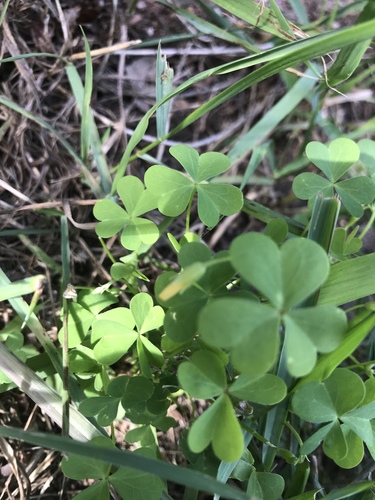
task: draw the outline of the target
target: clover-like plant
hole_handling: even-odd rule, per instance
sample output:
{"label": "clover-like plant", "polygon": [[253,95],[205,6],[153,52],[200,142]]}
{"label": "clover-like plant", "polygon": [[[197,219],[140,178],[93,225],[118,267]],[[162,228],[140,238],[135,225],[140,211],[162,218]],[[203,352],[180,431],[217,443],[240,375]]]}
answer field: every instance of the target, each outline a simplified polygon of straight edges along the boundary
{"label": "clover-like plant", "polygon": [[213,227],[218,223],[220,215],[231,215],[242,209],[243,199],[241,191],[232,185],[210,183],[207,181],[225,172],[230,168],[231,162],[229,158],[223,154],[215,152],[210,152],[199,155],[197,151],[191,147],[184,145],[177,145],[170,148],[170,153],[182,166],[187,171],[188,177],[183,173],[161,165],[155,165],[149,168],[145,175],[145,183],[148,190],[158,199],[157,207],[162,214],[169,216],[178,216],[188,208],[188,220],[191,204],[196,192],[198,196],[198,214],[201,221],[208,227]]}
{"label": "clover-like plant", "polygon": [[164,358],[161,352],[146,336],[147,333],[162,326],[164,318],[164,310],[159,306],[153,306],[153,301],[150,295],[146,293],[139,293],[130,300],[130,308],[120,307],[110,310],[99,315],[92,324],[91,342],[95,344],[93,350],[95,356],[98,361],[104,365],[111,365],[120,359],[135,342],[139,362],[142,373],[146,376],[151,376],[150,364],[160,367],[164,364]]}
{"label": "clover-like plant", "polygon": [[337,368],[324,382],[307,382],[298,388],[292,399],[292,406],[295,413],[304,420],[317,424],[325,424],[304,442],[300,450],[302,454],[312,453],[323,440],[323,452],[337,463],[341,468],[352,468],[360,463],[364,454],[363,441],[375,459],[375,403],[374,399],[375,387],[375,378],[370,378],[364,382],[356,373],[344,368]]}
{"label": "clover-like plant", "polygon": [[328,147],[321,143],[313,141],[308,144],[306,148],[306,154],[310,161],[320,169],[327,178],[324,178],[317,174],[308,172],[300,174],[294,179],[293,186],[293,191],[298,198],[305,200],[313,199],[320,192],[326,197],[331,197],[336,193],[349,213],[355,217],[360,218],[363,214],[363,209],[362,205],[371,203],[375,195],[375,184],[371,179],[365,176],[359,176],[346,179],[340,180],[344,175],[358,160],[360,156],[360,149],[354,141],[346,138],[338,138],[331,142]]}
{"label": "clover-like plant", "polygon": [[236,238],[229,249],[231,263],[242,279],[256,288],[261,293],[262,303],[246,298],[218,298],[209,303],[201,312],[198,323],[198,330],[202,338],[208,345],[229,350],[233,364],[242,373],[251,376],[259,376],[267,372],[275,363],[278,355],[280,342],[280,327],[283,327],[285,337],[286,361],[289,372],[296,377],[304,376],[312,370],[315,364],[318,352],[330,352],[338,346],[346,329],[346,317],[343,311],[331,305],[320,305],[313,307],[297,307],[321,286],[328,276],[329,270],[329,263],[327,255],[317,243],[304,239],[290,239],[279,248],[268,236],[257,233],[249,233]]}
{"label": "clover-like plant", "polygon": [[156,199],[149,190],[145,190],[143,184],[137,177],[131,176],[126,176],[119,180],[117,187],[118,194],[124,205],[124,209],[119,206],[115,201],[108,199],[100,200],[95,206],[93,212],[94,216],[100,221],[96,227],[96,233],[103,238],[108,238],[121,231],[121,243],[126,249],[133,250],[138,250],[142,243],[152,245],[159,237],[159,230],[155,223],[140,216],[156,208],[157,204]]}
{"label": "clover-like plant", "polygon": [[196,352],[191,356],[190,361],[183,362],[178,369],[178,379],[183,389],[192,397],[203,399],[217,398],[213,404],[193,423],[188,436],[188,443],[191,450],[196,453],[202,452],[211,442],[215,453],[220,459],[231,462],[240,458],[244,448],[244,443],[240,425],[234,411],[231,397],[265,405],[271,405],[279,402],[286,396],[286,386],[283,380],[275,375],[265,374],[259,377],[251,377],[242,374],[228,387],[225,366],[221,358],[211,351],[205,349]]}
{"label": "clover-like plant", "polygon": [[[215,297],[229,294],[225,285],[234,275],[235,271],[228,258],[227,251],[219,252],[213,257],[211,252],[203,243],[193,242],[182,246],[178,256],[179,265],[185,270],[179,275],[173,272],[166,272],[159,277],[155,286],[155,291],[159,303],[167,309],[164,322],[164,328],[168,337],[175,342],[181,343],[188,342],[196,335],[198,327],[198,316],[203,307]],[[176,293],[170,297],[165,297],[164,291],[170,289],[172,282]],[[186,280],[179,280],[180,277],[184,278],[185,272]]]}

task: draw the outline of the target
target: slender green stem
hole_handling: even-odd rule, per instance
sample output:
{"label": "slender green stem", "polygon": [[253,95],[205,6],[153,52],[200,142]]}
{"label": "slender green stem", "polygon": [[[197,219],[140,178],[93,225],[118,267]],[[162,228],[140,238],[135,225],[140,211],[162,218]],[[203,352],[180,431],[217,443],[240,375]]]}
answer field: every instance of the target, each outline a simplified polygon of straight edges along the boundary
{"label": "slender green stem", "polygon": [[69,414],[70,406],[69,383],[69,373],[68,350],[68,303],[64,293],[63,300],[63,340],[62,347],[63,369],[63,377],[62,382],[63,386],[62,397],[62,403],[63,407],[62,412],[62,435],[69,435]]}
{"label": "slender green stem", "polygon": [[190,222],[191,210],[192,204],[196,190],[195,188],[192,193],[188,204],[186,216],[186,233],[188,233],[190,229]]}
{"label": "slender green stem", "polygon": [[371,211],[371,215],[366,225],[359,236],[358,236],[361,241],[367,233],[371,228],[375,220],[375,204],[372,204],[372,205],[368,207]]}

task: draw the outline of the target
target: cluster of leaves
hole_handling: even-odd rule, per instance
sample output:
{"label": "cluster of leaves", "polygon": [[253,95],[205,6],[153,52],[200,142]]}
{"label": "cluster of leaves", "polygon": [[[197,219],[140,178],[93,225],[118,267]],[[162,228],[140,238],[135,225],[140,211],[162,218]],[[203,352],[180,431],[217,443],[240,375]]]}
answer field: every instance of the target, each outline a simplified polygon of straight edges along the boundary
{"label": "cluster of leaves", "polygon": [[140,216],[156,208],[163,214],[167,216],[177,216],[184,212],[191,203],[196,193],[198,197],[198,214],[202,222],[209,227],[213,227],[218,223],[220,215],[231,215],[237,212],[242,208],[243,200],[241,191],[236,187],[228,185],[209,183],[209,180],[227,171],[230,167],[231,163],[230,159],[221,153],[211,152],[199,155],[197,151],[187,145],[178,145],[170,148],[171,155],[177,159],[188,175],[161,165],[154,165],[147,170],[145,177],[146,190],[138,178],[131,176],[126,176],[120,179],[117,185],[118,194],[122,201],[125,208],[120,207],[113,199],[103,199],[94,206],[94,216],[100,221],[96,228],[96,232],[100,237],[107,238],[121,231],[121,243],[127,250],[139,250],[142,244],[151,246],[159,237],[159,230],[153,222]]}
{"label": "cluster of leaves", "polygon": [[[72,371],[82,366],[83,358],[100,368],[100,384],[97,378],[93,386],[100,391],[80,404],[80,411],[104,426],[124,416],[139,425],[126,438],[156,453],[157,447],[151,428],[166,430],[174,423],[166,414],[171,394],[166,388],[180,388],[192,398],[214,401],[192,425],[187,437],[186,457],[201,456],[210,445],[218,458],[226,462],[244,461],[247,465],[248,492],[278,498],[284,487],[283,479],[274,474],[255,471],[253,458],[245,446],[243,429],[236,415],[242,400],[257,407],[277,405],[287,397],[287,386],[283,378],[272,373],[279,359],[281,343],[285,348],[285,365],[291,377],[304,377],[313,371],[319,353],[328,354],[341,346],[347,326],[345,312],[332,305],[304,306],[305,302],[327,281],[330,267],[329,257],[316,242],[301,238],[287,239],[288,227],[285,221],[275,219],[266,227],[265,234],[251,233],[236,237],[228,250],[215,254],[188,233],[178,243],[171,235],[170,240],[178,253],[179,273],[168,271],[161,274],[155,283],[156,307],[148,293],[138,293],[130,300],[129,308],[117,307],[101,312],[117,300],[109,291],[97,297],[81,291],[76,304],[71,304],[69,329],[73,332],[70,342]],[[118,190],[124,209],[113,200],[103,200],[96,205],[94,214],[100,221],[96,229],[99,236],[108,237],[120,231],[123,247],[135,251],[112,266],[114,279],[128,278],[136,271],[136,253],[154,243],[160,234],[155,224],[139,216],[156,208],[164,215],[174,217],[186,210],[188,220],[193,198],[197,195],[198,216],[209,228],[218,223],[220,216],[234,213],[242,207],[242,194],[236,187],[207,182],[229,168],[230,160],[222,154],[207,153],[200,156],[191,147],[172,146],[170,153],[181,165],[188,175],[161,165],[150,166],[145,176],[146,190],[139,179],[129,176],[119,180]],[[323,451],[342,467],[353,467],[363,458],[363,441],[373,454],[373,429],[372,378],[364,383],[352,371],[337,369],[326,381],[306,383],[297,388],[292,400],[292,410],[301,418],[314,424],[327,423],[306,440],[300,451],[300,457],[310,453],[323,441]],[[300,174],[292,186],[297,196],[311,200],[321,191],[327,198],[337,194],[350,214],[360,216],[363,212],[362,205],[371,202],[375,194],[374,182],[364,175],[340,180],[361,155],[358,146],[348,139],[339,139],[326,146],[311,142],[306,149],[307,157],[325,174],[327,180],[315,174]],[[129,351],[140,374],[132,377],[122,376],[111,381],[103,379],[103,367],[113,364]],[[340,227],[334,238],[332,255],[343,259],[361,247],[356,228],[348,235]],[[113,484],[114,472],[107,468],[99,477],[101,484]],[[188,359],[178,364],[175,376],[175,354],[188,354]],[[363,143],[361,158],[369,154],[368,144]],[[303,459],[289,456],[296,464]],[[162,328],[163,335],[153,335]]]}
{"label": "cluster of leaves", "polygon": [[[360,147],[352,140],[345,138],[339,138],[332,141],[328,147],[321,143],[314,141],[309,143],[306,148],[306,154],[309,159],[326,177],[326,179],[314,173],[304,173],[300,174],[294,179],[293,186],[294,192],[299,199],[308,200],[314,199],[319,191],[325,196],[332,197],[335,192],[340,198],[347,211],[353,216],[359,218],[363,215],[363,210],[362,206],[371,203],[375,196],[375,184],[371,179],[364,175],[353,177],[348,179],[340,180],[347,172],[360,158]],[[367,141],[361,144],[363,149],[362,160],[371,148]]]}

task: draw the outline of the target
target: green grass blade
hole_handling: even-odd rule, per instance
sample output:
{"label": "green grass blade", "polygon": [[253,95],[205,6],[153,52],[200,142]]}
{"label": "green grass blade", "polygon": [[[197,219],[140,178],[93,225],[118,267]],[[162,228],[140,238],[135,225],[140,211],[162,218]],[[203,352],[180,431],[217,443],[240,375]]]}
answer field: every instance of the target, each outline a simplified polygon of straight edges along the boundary
{"label": "green grass blade", "polygon": [[[327,73],[327,78],[330,85],[335,86],[348,79],[357,68],[361,61],[364,54],[370,45],[372,37],[357,44],[350,45],[341,49],[339,54],[334,63]],[[371,0],[367,2],[367,4],[357,20],[356,25],[358,25],[370,19],[375,19],[375,2]]]}
{"label": "green grass blade", "polygon": [[92,60],[88,41],[81,27],[84,40],[84,44],[86,56],[85,75],[85,79],[82,105],[81,138],[81,157],[84,163],[87,163],[89,151],[91,128],[92,123],[90,105],[93,86],[93,75]]}
{"label": "green grass blade", "polygon": [[365,311],[363,320],[348,330],[345,338],[339,346],[339,347],[330,353],[321,356],[311,373],[299,381],[292,391],[294,391],[301,385],[307,382],[314,381],[320,381],[326,379],[340,364],[342,362],[352,354],[363,341],[375,326],[375,314]]}
{"label": "green grass blade", "polygon": [[375,487],[375,481],[368,481],[364,482],[350,485],[333,491],[323,497],[327,500],[340,500],[352,497],[357,494],[361,493]]}
{"label": "green grass blade", "polygon": [[[124,176],[128,162],[156,147],[161,141],[171,137],[191,124],[209,111],[251,86],[293,65],[322,55],[347,45],[365,40],[372,36],[375,31],[375,20],[356,26],[322,34],[306,39],[296,41],[283,46],[272,49],[261,54],[246,57],[231,63],[225,64],[199,74],[188,80],[177,88],[156,105],[149,110],[139,123],[130,140],[118,167],[112,188],[111,194],[115,194],[117,181]],[[150,144],[132,158],[131,153],[142,138],[148,126],[149,120],[158,107],[168,100],[174,97],[194,84],[214,74],[224,74],[258,64],[265,61],[270,61],[262,67],[254,71],[246,77],[235,83],[192,113],[164,137]]]}
{"label": "green grass blade", "polygon": [[116,449],[112,450],[104,447],[95,446],[89,443],[80,443],[67,438],[49,433],[48,434],[33,432],[27,432],[22,430],[9,427],[0,427],[0,436],[11,438],[28,442],[38,446],[55,449],[67,453],[73,453],[85,457],[90,457],[95,456],[95,458],[104,462],[122,467],[130,467],[147,473],[156,475],[172,482],[212,493],[216,493],[229,500],[249,500],[250,497],[245,493],[234,487],[221,483],[210,476],[194,470],[173,465],[156,459],[126,451]]}
{"label": "green grass blade", "polygon": [[[11,353],[4,345],[0,343],[0,369],[24,392],[58,425],[61,427],[62,423],[62,401],[61,396],[41,379],[26,365]],[[88,441],[94,437],[104,435],[94,426],[79,412],[74,408],[70,406],[70,436],[80,441]]]}
{"label": "green grass blade", "polygon": [[13,298],[28,294],[33,293],[38,290],[41,286],[45,277],[44,275],[37,275],[32,277],[22,280],[7,284],[0,284],[0,301],[13,299]]}
{"label": "green grass blade", "polygon": [[240,45],[250,52],[257,53],[261,50],[254,44],[252,44],[245,39],[238,36],[228,31],[230,25],[225,28],[219,27],[195,15],[188,10],[183,9],[173,5],[171,5],[164,0],[158,0],[158,2],[173,9],[178,15],[182,17],[198,31],[202,34],[212,36],[236,45]]}
{"label": "green grass blade", "polygon": [[311,78],[312,74],[309,70],[305,77],[299,78],[295,85],[289,91],[239,140],[234,147],[228,154],[232,161],[236,161],[253,149],[254,146],[265,140],[283,119],[295,109],[297,105],[311,93],[313,88],[317,84],[317,80]]}
{"label": "green grass blade", "polygon": [[[159,43],[157,54],[156,67],[156,103],[162,101],[165,96],[169,94],[172,90],[174,71],[169,65],[166,58],[161,56],[161,47]],[[169,127],[169,112],[172,100],[169,100],[156,109],[157,138],[159,138],[167,134]]]}
{"label": "green grass blade", "polygon": [[[295,38],[293,35],[294,30],[300,31],[300,29],[285,19],[278,8],[275,11],[264,6],[264,2],[260,1],[236,0],[234,3],[233,0],[214,0],[212,2],[253,26],[255,26],[259,29],[283,39],[292,40]],[[279,17],[283,18],[282,27],[280,24]],[[288,28],[286,29],[284,22],[287,24]],[[276,3],[271,1],[271,5]]]}
{"label": "green grass blade", "polygon": [[283,31],[284,32],[292,38],[296,38],[291,28],[289,23],[284,16],[275,0],[268,0],[270,1],[271,9],[270,9],[277,19],[278,22],[280,27]]}
{"label": "green grass blade", "polygon": [[32,242],[26,235],[25,233],[21,234],[21,233],[17,235],[21,241],[30,252],[35,255],[38,260],[42,262],[50,269],[51,269],[54,274],[60,274],[62,269],[60,265],[56,262],[45,252],[37,245]]}
{"label": "green grass blade", "polygon": [[345,261],[336,263],[331,267],[330,274],[320,293],[319,304],[332,304],[337,306],[345,304],[373,294],[375,294],[375,253],[358,257]]}
{"label": "green grass blade", "polygon": [[256,202],[251,200],[245,199],[242,211],[263,222],[268,223],[275,219],[283,219],[288,225],[288,232],[295,235],[300,236],[306,229],[304,225],[290,218],[272,210]]}
{"label": "green grass blade", "polygon": [[305,6],[301,0],[289,0],[289,2],[298,19],[301,24],[308,24],[309,21],[307,12]]}
{"label": "green grass blade", "polygon": [[[112,181],[107,162],[102,149],[102,145],[98,130],[96,126],[95,121],[90,110],[89,120],[90,140],[91,149],[93,154],[100,177],[104,193],[104,194],[108,194],[111,189]],[[66,66],[65,70],[69,80],[70,85],[74,95],[78,108],[82,114],[83,110],[84,88],[80,77],[77,70],[74,65],[70,64]],[[102,195],[97,197],[103,197],[103,193]]]}

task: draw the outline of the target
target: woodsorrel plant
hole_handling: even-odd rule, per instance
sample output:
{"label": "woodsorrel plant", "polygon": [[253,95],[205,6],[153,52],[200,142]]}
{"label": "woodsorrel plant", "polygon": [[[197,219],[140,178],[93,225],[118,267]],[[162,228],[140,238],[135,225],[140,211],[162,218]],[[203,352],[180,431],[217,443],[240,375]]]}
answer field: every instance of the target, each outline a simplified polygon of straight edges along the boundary
{"label": "woodsorrel plant", "polygon": [[[264,140],[279,122],[314,90],[320,96],[347,79],[358,66],[375,30],[373,2],[364,3],[356,26],[309,37],[285,19],[274,1],[272,11],[259,2],[214,0],[217,5],[289,43],[202,72],[170,92],[171,69],[158,58],[158,65],[168,85],[158,85],[157,104],[144,116],[132,136],[112,182],[101,153],[100,138],[90,111],[92,68],[88,43],[85,87],[72,63],[65,68],[82,114],[81,152],[78,156],[64,140],[64,145],[83,167],[83,173],[100,201],[95,205],[96,233],[102,240],[118,234],[125,253],[117,262],[103,242],[111,261],[111,281],[96,289],[81,289],[63,299],[63,326],[58,336],[65,347],[64,368],[59,353],[19,295],[38,291],[35,280],[11,284],[1,271],[0,299],[9,299],[14,309],[35,333],[51,360],[51,372],[68,376],[70,395],[79,410],[71,406],[67,430],[73,439],[0,427],[0,434],[66,452],[61,468],[68,478],[96,480],[76,498],[108,499],[112,490],[125,499],[169,499],[166,479],[186,486],[185,499],[196,498],[199,490],[215,493],[215,498],[276,500],[280,498],[311,499],[325,493],[317,471],[310,471],[310,455],[321,451],[343,470],[362,464],[366,453],[375,460],[375,411],[374,354],[369,348],[369,359],[360,363],[353,355],[375,326],[374,304],[366,297],[375,293],[375,253],[360,255],[362,239],[375,218],[375,143],[369,139],[356,142],[340,136],[326,145],[309,141],[302,162],[314,164],[323,174],[303,173],[295,177],[293,188],[296,197],[307,201],[312,213],[308,226],[244,199],[240,188],[217,181],[234,161],[255,150],[246,172],[243,188],[259,163],[259,133]],[[214,152],[201,154],[184,144],[170,147],[170,155],[181,164],[181,172],[159,164],[148,168],[143,180],[125,173],[134,150],[142,139],[152,115],[157,112],[157,141],[137,152],[140,156],[248,87],[297,64],[341,48],[337,61],[320,80],[302,77],[270,112],[242,137],[226,155]],[[23,337],[19,326],[1,331],[0,357],[3,388],[16,384],[62,426],[62,398],[24,364]],[[221,75],[265,63],[201,106],[168,133],[167,113],[171,98],[212,75]],[[267,223],[264,232],[237,235],[226,250],[214,253],[190,230],[192,204],[196,204],[199,220],[211,230],[222,218],[242,210]],[[150,278],[139,269],[139,263],[164,233],[171,217],[186,215],[185,234],[181,238],[168,234],[180,271],[162,270],[152,291],[143,286]],[[180,404],[181,398],[191,399],[193,408],[188,431],[181,434],[178,446],[188,466],[178,467],[164,462],[156,433],[177,425],[168,412],[172,404]],[[200,23],[201,29],[253,51],[249,37],[236,35],[213,22]],[[126,434],[125,441],[138,447],[133,453],[114,448],[114,423],[126,417],[135,427]],[[367,480],[324,495],[332,500],[370,491],[375,482]],[[53,131],[52,127],[0,95],[0,102]],[[100,184],[85,167],[90,149],[97,160]],[[116,377],[113,365],[124,357],[130,369]],[[366,227],[359,233],[359,221],[365,210],[372,212]],[[165,218],[159,226],[147,217],[155,209]],[[126,289],[128,306],[121,305],[118,283]],[[197,25],[197,18],[180,8],[188,22]],[[345,227],[336,227],[339,214],[350,221]],[[218,24],[214,10],[199,2]],[[229,478],[237,480],[236,487],[226,484]],[[284,174],[297,171],[293,165],[284,170]],[[350,306],[352,311],[348,320],[345,310]],[[62,235],[67,221],[62,217]]]}

